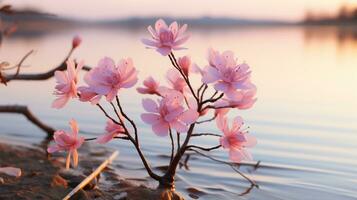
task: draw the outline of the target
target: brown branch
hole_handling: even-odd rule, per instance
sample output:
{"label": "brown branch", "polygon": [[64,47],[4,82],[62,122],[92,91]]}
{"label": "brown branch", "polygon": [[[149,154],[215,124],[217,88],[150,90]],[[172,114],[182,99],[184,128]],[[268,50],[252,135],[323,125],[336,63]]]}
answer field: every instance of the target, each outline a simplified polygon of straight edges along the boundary
{"label": "brown branch", "polygon": [[[224,93],[221,93],[218,97],[214,98],[211,98],[206,100],[202,102],[202,104],[209,103],[213,103],[217,101],[223,97],[224,95]],[[214,97],[216,93],[212,96]]]}
{"label": "brown branch", "polygon": [[223,137],[221,135],[212,133],[196,133],[191,135],[192,137],[203,136],[210,136]]}
{"label": "brown branch", "polygon": [[[133,138],[130,134],[122,118],[119,118],[120,122],[122,125],[130,141],[131,141],[135,148],[144,166],[150,177],[158,181],[162,180],[161,179],[161,177],[152,171],[152,170],[146,159],[141,150],[139,145],[138,141]],[[121,114],[128,120],[129,120],[128,116],[125,114],[120,104],[118,96],[116,98],[119,109]],[[132,124],[136,132],[137,130],[135,124],[131,120],[129,122],[134,124]]]}
{"label": "brown branch", "polygon": [[48,137],[51,137],[55,131],[53,128],[45,124],[41,121],[35,116],[33,114],[28,108],[27,106],[15,105],[4,105],[6,106],[1,105],[0,108],[0,113],[15,113],[24,115],[26,118],[39,128],[47,133]]}
{"label": "brown branch", "polygon": [[[127,113],[124,113],[123,109],[120,103],[119,98],[120,97],[116,96],[116,101],[119,108],[120,112],[123,116],[126,120],[127,119],[134,129],[135,139],[136,142],[139,147],[138,133],[137,128],[133,120],[129,118],[126,114]],[[124,123],[123,121],[122,123]]]}
{"label": "brown branch", "polygon": [[179,152],[180,148],[180,133],[178,132],[176,132],[177,138],[177,152]]}
{"label": "brown branch", "polygon": [[[61,64],[46,72],[34,74],[20,74],[16,73],[11,75],[5,75],[4,78],[5,78],[7,82],[14,80],[25,80],[29,81],[34,80],[34,81],[39,80],[46,80],[53,77],[55,73],[56,70],[62,71],[66,70],[67,67],[66,62],[68,59],[72,54],[74,50],[73,47],[69,52],[68,54],[62,62]],[[83,66],[82,70],[87,71],[88,71],[92,68],[88,66]]]}
{"label": "brown branch", "polygon": [[[129,140],[129,137],[121,137],[117,136],[112,138],[117,139]],[[98,139],[96,137],[94,138],[86,138],[85,141],[90,141]]]}
{"label": "brown branch", "polygon": [[16,66],[17,69],[15,74],[14,75],[15,77],[19,74],[20,70],[21,67],[23,62],[35,51],[33,50],[32,50],[28,52],[20,61]]}
{"label": "brown branch", "polygon": [[193,145],[190,145],[186,146],[186,149],[190,149],[194,148],[199,149],[205,151],[209,151],[217,149],[221,147],[221,145],[218,145],[213,147],[207,148],[199,146]]}
{"label": "brown branch", "polygon": [[104,114],[105,116],[111,120],[116,124],[121,125],[121,123],[120,123],[111,117],[99,103],[97,104],[96,104]]}
{"label": "brown branch", "polygon": [[204,120],[195,122],[197,123],[195,124],[200,124],[208,122],[210,122],[216,119],[217,116],[216,115],[211,118]]}
{"label": "brown branch", "polygon": [[174,155],[174,144],[172,132],[171,128],[169,128],[169,134],[171,142],[171,150],[170,163],[172,163]]}
{"label": "brown branch", "polygon": [[179,65],[176,59],[174,54],[171,52],[169,55],[169,57],[173,65],[177,70],[178,68],[178,70],[184,79],[188,86],[194,98],[196,99],[197,103],[199,103],[199,99],[196,95],[194,91],[190,82],[189,78],[184,75],[186,74],[184,74],[179,66]]}
{"label": "brown branch", "polygon": [[236,168],[236,165],[238,164],[234,163],[228,162],[217,159],[205,154],[200,152],[200,151],[199,151],[191,148],[187,150],[193,151],[198,154],[205,157],[217,162],[228,165],[236,172],[251,183],[253,185],[258,188],[259,186],[254,182],[256,181],[254,181],[245,175],[240,171]]}

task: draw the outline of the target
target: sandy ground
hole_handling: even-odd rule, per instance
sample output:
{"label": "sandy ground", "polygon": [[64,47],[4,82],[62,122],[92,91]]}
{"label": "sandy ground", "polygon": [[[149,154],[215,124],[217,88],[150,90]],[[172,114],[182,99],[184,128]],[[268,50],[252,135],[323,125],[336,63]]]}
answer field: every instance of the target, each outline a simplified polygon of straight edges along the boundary
{"label": "sandy ground", "polygon": [[[61,199],[75,187],[81,180],[98,166],[110,153],[108,150],[97,151],[91,155],[90,151],[85,151],[87,155],[80,155],[81,158],[78,169],[69,171],[63,170],[64,164],[64,156],[51,157],[46,155],[45,151],[40,148],[31,148],[4,144],[0,144],[0,166],[3,167],[9,166],[21,168],[22,172],[22,176],[18,178],[11,177],[0,173],[0,177],[3,181],[0,180],[0,199],[14,199],[18,200],[25,199]],[[165,191],[154,190],[135,182],[122,179],[110,167],[101,173],[99,178],[95,180],[83,190],[71,199],[153,199],[183,199],[176,194]],[[86,146],[84,150],[91,147]],[[102,160],[96,159],[98,156]]]}

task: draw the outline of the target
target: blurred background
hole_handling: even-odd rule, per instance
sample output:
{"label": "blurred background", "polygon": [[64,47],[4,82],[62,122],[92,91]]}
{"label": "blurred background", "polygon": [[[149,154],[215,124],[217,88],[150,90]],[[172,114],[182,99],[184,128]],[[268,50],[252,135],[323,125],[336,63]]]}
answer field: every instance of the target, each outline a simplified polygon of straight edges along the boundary
{"label": "blurred background", "polygon": [[[10,15],[1,15],[2,25],[15,24],[17,29],[10,37],[3,39],[0,50],[0,60],[15,63],[32,48],[36,53],[26,60],[27,67],[22,69],[22,73],[33,73],[46,71],[58,65],[70,49],[72,37],[77,34],[84,40],[72,57],[85,61],[87,65],[94,66],[102,56],[109,56],[117,60],[124,57],[132,57],[139,72],[138,87],[149,74],[164,84],[166,71],[170,66],[169,59],[145,48],[140,39],[149,36],[146,27],[153,24],[158,18],[164,18],[168,22],[175,20],[182,24],[187,23],[191,39],[184,45],[189,49],[175,52],[177,56],[189,55],[200,66],[205,66],[207,49],[211,47],[220,51],[233,50],[240,62],[247,62],[253,71],[252,79],[258,88],[258,101],[251,110],[229,112],[229,117],[242,116],[250,127],[250,133],[257,137],[259,143],[252,151],[255,161],[262,161],[258,170],[243,166],[242,170],[259,183],[260,187],[251,189],[248,183],[228,167],[197,156],[191,158],[189,170],[183,168],[178,171],[177,190],[187,198],[216,199],[355,199],[357,195],[356,186],[357,180],[357,0],[257,0],[243,1],[227,0],[223,1],[207,0],[188,1],[144,0],[123,1],[65,0],[60,1],[42,0],[25,1],[21,0],[1,1],[3,5],[10,4],[16,12]],[[44,81],[13,81],[6,87],[0,84],[0,104],[26,104],[45,122],[57,128],[66,128],[68,120],[74,117],[84,129],[97,134],[104,132],[105,119],[101,113],[90,105],[73,101],[61,111],[49,108],[54,98],[53,94],[55,79]],[[137,94],[134,88],[121,94],[129,114],[139,123],[143,149],[153,165],[163,165],[168,161],[164,155],[170,152],[168,138],[157,138],[140,119],[142,95]],[[9,114],[0,114],[0,140],[34,145],[43,139],[45,134],[21,117]],[[128,178],[140,179],[151,183],[130,145],[121,141],[110,142],[107,147],[120,150],[121,154],[115,165],[118,173]],[[211,155],[227,161],[227,152],[219,150]],[[216,131],[215,122],[198,128],[203,131]],[[204,138],[199,144],[214,145],[218,143],[215,138]],[[192,194],[192,188],[201,192]]]}

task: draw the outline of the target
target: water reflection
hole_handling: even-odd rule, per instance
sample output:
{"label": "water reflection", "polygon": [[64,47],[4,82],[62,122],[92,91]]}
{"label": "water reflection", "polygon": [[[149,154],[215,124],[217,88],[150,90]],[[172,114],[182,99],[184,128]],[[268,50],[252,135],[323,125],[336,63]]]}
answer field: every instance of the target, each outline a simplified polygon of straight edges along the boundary
{"label": "water reflection", "polygon": [[[252,110],[230,113],[230,117],[242,115],[259,141],[253,152],[256,161],[261,160],[257,171],[251,165],[239,168],[259,184],[259,188],[250,189],[251,184],[236,174],[229,166],[219,164],[195,155],[185,157],[178,172],[177,190],[190,200],[188,188],[194,188],[205,193],[198,197],[205,199],[354,199],[357,195],[354,187],[357,179],[357,148],[355,142],[357,135],[357,95],[356,90],[357,82],[356,31],[334,27],[290,27],[240,27],[233,29],[217,29],[210,31],[203,29],[189,29],[192,37],[187,44],[188,50],[177,52],[178,57],[189,53],[198,65],[204,66],[207,62],[205,59],[206,49],[212,46],[221,50],[232,49],[243,60],[252,66],[253,78],[258,87],[258,102]],[[38,52],[27,62],[32,66],[22,71],[30,73],[47,71],[64,57],[70,46],[70,41],[75,32],[83,36],[83,44],[74,54],[74,58],[85,59],[88,65],[95,65],[100,58],[106,55],[118,59],[131,56],[139,70],[140,81],[152,73],[162,83],[166,83],[163,77],[170,64],[167,58],[159,56],[156,52],[145,49],[139,40],[147,35],[146,30],[125,29],[121,28],[109,29],[86,28],[47,34],[37,37],[26,37],[20,36],[4,41],[0,56],[16,63],[19,56],[34,48]],[[54,83],[53,79],[43,82],[25,82],[14,81],[7,87],[0,87],[0,104],[20,104],[29,105],[34,113],[45,122],[57,128],[65,128],[69,119],[74,118],[78,120],[80,127],[87,131],[86,136],[91,137],[103,132],[105,120],[101,113],[90,105],[72,101],[65,109],[57,111],[50,108]],[[123,101],[131,117],[138,123],[143,150],[156,170],[163,170],[167,164],[169,149],[168,138],[156,138],[150,128],[143,124],[140,119],[142,96],[137,94],[134,89],[122,93]],[[37,143],[43,138],[44,134],[23,119],[13,115],[0,115],[1,141],[8,140]],[[114,165],[118,173],[128,178],[141,180],[146,179],[148,184],[152,184],[131,146],[123,141],[113,141],[107,147],[121,150],[120,156]],[[227,160],[227,152],[220,150],[209,155],[221,160]],[[213,124],[197,127],[203,132],[215,132],[217,127]],[[218,141],[207,138],[197,141],[203,145],[215,145]]]}
{"label": "water reflection", "polygon": [[316,27],[312,26],[308,26],[304,28],[304,40],[306,44],[307,45],[311,45],[315,43],[322,43],[327,42],[336,41],[336,48],[338,53],[341,54],[348,52],[351,48],[355,52],[357,48],[357,27],[353,26],[343,26],[339,27],[333,26],[318,26]]}

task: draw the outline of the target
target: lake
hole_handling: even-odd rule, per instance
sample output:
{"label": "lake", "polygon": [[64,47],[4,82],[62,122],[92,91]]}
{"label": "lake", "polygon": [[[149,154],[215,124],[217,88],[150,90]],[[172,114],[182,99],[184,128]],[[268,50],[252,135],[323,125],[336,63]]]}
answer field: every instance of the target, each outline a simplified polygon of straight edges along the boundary
{"label": "lake", "polygon": [[[252,70],[252,79],[258,89],[258,101],[251,110],[229,112],[229,117],[242,116],[250,127],[250,131],[258,140],[257,146],[251,150],[255,161],[261,161],[259,168],[242,166],[241,170],[258,183],[259,188],[250,189],[250,184],[237,174],[228,166],[220,164],[198,155],[191,155],[188,163],[189,169],[182,168],[178,170],[176,187],[187,198],[214,199],[357,199],[357,32],[354,28],[288,26],[284,27],[226,27],[190,29],[191,38],[185,45],[189,49],[175,52],[176,56],[190,55],[194,62],[201,66],[206,65],[207,48],[212,47],[220,51],[233,50],[240,61],[249,63]],[[65,56],[71,44],[73,34],[80,34],[83,41],[72,57],[79,59],[84,59],[87,65],[94,66],[102,56],[110,56],[117,61],[124,57],[132,57],[139,72],[139,82],[136,86],[142,85],[143,79],[149,75],[165,83],[164,75],[170,66],[169,59],[145,48],[139,39],[149,36],[145,29],[113,28],[100,28],[93,27],[67,30],[29,37],[11,37],[5,40],[0,51],[1,59],[15,64],[25,53],[34,48],[37,52],[26,61],[30,67],[23,68],[22,72],[42,72],[59,64]],[[53,110],[50,106],[54,98],[53,94],[55,79],[44,81],[30,82],[12,81],[8,87],[0,86],[0,104],[25,104],[45,122],[57,128],[68,129],[68,121],[72,118],[77,120],[81,129],[91,133],[103,133],[106,119],[96,107],[73,100],[62,110]],[[144,96],[136,93],[134,89],[121,92],[120,96],[127,112],[137,123],[143,151],[153,166],[161,166],[167,164],[170,151],[170,137],[159,138],[151,131],[151,127],[140,121],[140,115],[143,111],[141,100]],[[10,141],[25,144],[38,144],[46,135],[22,117],[10,114],[0,114],[0,142]],[[155,184],[147,175],[133,147],[126,141],[115,141],[108,144],[108,148],[119,149],[120,155],[113,165],[119,174],[130,179],[145,179],[150,186]],[[192,143],[212,146],[218,143],[217,138],[203,138]],[[210,153],[210,155],[221,160],[228,160],[228,153],[222,149]],[[197,128],[202,131],[218,132],[215,122]],[[86,138],[96,135],[87,133]],[[194,188],[202,192],[193,192]]]}

